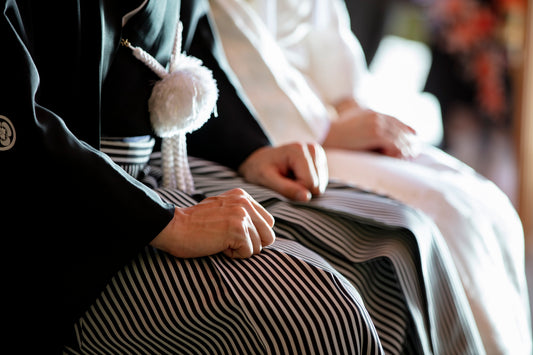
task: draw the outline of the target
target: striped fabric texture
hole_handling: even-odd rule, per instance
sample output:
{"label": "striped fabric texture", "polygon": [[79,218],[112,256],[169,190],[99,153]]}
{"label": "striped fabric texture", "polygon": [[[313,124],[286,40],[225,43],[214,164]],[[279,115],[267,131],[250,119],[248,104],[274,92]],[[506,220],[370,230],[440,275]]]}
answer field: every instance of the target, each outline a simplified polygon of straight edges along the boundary
{"label": "striped fabric texture", "polygon": [[129,138],[108,137],[101,139],[100,146],[100,150],[108,155],[127,172],[134,177],[137,178],[148,162],[155,143],[155,138],[148,136],[140,136]]}
{"label": "striped fabric texture", "polygon": [[[449,252],[439,231],[432,221],[422,213],[393,200],[339,183],[330,183],[326,193],[308,203],[291,202],[268,189],[247,183],[230,170],[201,160],[191,159],[191,168],[195,177],[196,187],[207,195],[214,195],[233,188],[243,188],[267,208],[276,219],[275,230],[278,236],[296,241],[321,256],[352,283],[361,295],[376,327],[386,353],[401,353],[404,341],[411,342],[408,353],[439,354],[481,354],[485,353],[463,288]],[[408,327],[403,332],[399,331],[402,327]]]}
{"label": "striped fabric texture", "polygon": [[[277,241],[258,255],[246,260],[235,260],[219,255],[195,259],[179,259],[148,247],[134,260],[116,275],[98,299],[75,326],[78,342],[76,349],[65,349],[66,353],[99,354],[103,353],[130,354],[423,354],[484,354],[477,329],[453,263],[438,231],[430,220],[420,213],[389,199],[340,184],[332,183],[324,195],[304,204],[292,202],[267,189],[246,183],[232,171],[213,163],[191,158],[190,163],[197,190],[207,196],[238,187],[245,189],[275,216]],[[155,189],[163,199],[183,207],[194,205],[196,200],[176,190],[159,188],[160,174],[159,153],[154,153],[149,163],[143,165],[141,179]]]}

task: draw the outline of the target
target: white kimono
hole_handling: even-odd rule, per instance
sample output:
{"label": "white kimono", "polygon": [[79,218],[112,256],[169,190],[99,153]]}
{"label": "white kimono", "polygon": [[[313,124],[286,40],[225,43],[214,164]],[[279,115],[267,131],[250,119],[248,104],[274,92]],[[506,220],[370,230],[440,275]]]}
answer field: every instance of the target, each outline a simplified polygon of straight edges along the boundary
{"label": "white kimono", "polygon": [[422,141],[419,156],[410,162],[368,152],[327,150],[330,177],[391,197],[423,211],[435,221],[446,241],[460,275],[488,354],[532,354],[531,325],[524,264],[524,236],[520,219],[506,195],[491,182],[479,175],[468,166],[433,146],[442,138],[440,109],[434,97],[394,82],[385,87],[370,75],[359,43],[350,30],[347,12],[343,2],[338,0],[211,0],[214,17],[229,61],[257,114],[258,119],[276,144],[299,140],[322,142],[328,132],[332,104],[344,98],[353,97],[374,110],[393,115],[416,129]]}

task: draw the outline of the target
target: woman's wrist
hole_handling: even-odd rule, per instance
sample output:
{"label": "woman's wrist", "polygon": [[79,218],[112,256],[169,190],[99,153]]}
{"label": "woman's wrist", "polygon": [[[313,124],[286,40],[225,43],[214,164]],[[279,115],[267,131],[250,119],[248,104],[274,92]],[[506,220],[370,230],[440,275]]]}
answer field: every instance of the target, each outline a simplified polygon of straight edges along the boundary
{"label": "woman's wrist", "polygon": [[338,116],[341,116],[343,112],[345,112],[349,110],[357,109],[361,109],[361,105],[357,102],[355,98],[346,98],[334,104],[334,106]]}

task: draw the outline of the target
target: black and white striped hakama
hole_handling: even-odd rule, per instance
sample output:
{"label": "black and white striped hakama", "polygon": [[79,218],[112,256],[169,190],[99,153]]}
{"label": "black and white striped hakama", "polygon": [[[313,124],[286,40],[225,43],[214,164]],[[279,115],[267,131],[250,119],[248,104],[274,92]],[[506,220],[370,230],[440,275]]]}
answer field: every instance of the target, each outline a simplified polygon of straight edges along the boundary
{"label": "black and white striped hakama", "polygon": [[134,177],[137,178],[150,159],[151,154],[155,144],[155,139],[149,136],[140,136],[138,137],[125,138],[119,137],[108,137],[100,141],[100,150],[108,155],[127,172]]}
{"label": "black and white striped hakama", "polygon": [[77,325],[77,331],[81,353],[152,354],[382,354],[375,328],[355,290],[334,271],[322,269],[291,255],[292,252],[308,254],[302,247],[292,241],[280,241],[276,247],[265,250],[260,256],[245,260],[233,260],[221,255],[195,259],[178,259],[148,247],[141,255],[117,275]]}
{"label": "black and white striped hakama", "polygon": [[[230,259],[221,255],[185,260],[148,248],[116,275],[98,299],[76,325],[78,349],[67,349],[69,353],[274,354],[480,354],[484,352],[462,288],[446,249],[432,223],[419,213],[388,199],[341,185],[331,186],[323,196],[305,204],[293,203],[266,189],[245,183],[233,171],[199,159],[190,160],[197,190],[206,195],[213,195],[237,187],[244,188],[276,217],[276,242],[259,255],[243,260]],[[196,203],[194,199],[178,191],[153,186],[161,197],[182,207]],[[145,168],[146,175],[141,180],[156,185],[160,171],[156,159]]]}
{"label": "black and white striped hakama", "polygon": [[195,178],[196,187],[209,196],[237,187],[245,189],[258,201],[262,203],[276,219],[275,229],[277,236],[295,241],[318,254],[351,282],[364,299],[365,305],[377,329],[383,347],[386,353],[480,354],[484,352],[476,325],[458,275],[442,236],[432,221],[422,213],[393,200],[338,183],[331,183],[326,193],[308,203],[290,202],[268,189],[246,183],[231,171],[201,160],[191,159],[191,165]]}

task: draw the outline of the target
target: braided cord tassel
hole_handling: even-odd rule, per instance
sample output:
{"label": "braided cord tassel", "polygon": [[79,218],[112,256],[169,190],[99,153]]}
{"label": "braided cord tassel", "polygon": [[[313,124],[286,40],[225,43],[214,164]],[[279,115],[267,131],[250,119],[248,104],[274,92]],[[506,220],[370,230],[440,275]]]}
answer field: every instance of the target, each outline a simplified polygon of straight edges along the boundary
{"label": "braided cord tassel", "polygon": [[189,166],[188,159],[187,150],[186,135],[184,132],[180,132],[179,134],[173,137],[175,150],[174,155],[174,166],[175,170],[176,178],[178,182],[178,188],[187,193],[192,194],[194,193],[194,184],[191,171]]}
{"label": "braided cord tassel", "polygon": [[164,67],[148,53],[141,48],[132,46],[128,40],[121,40],[121,44],[131,49],[135,57],[142,62],[148,67],[157,75],[161,78],[164,78],[168,73]]}
{"label": "braided cord tassel", "polygon": [[179,134],[169,137],[163,138],[162,147],[163,185],[164,188],[178,189],[189,194],[193,194],[195,192],[193,180],[188,161],[186,142],[186,137],[185,133],[181,132]]}
{"label": "braided cord tassel", "polygon": [[162,161],[163,179],[162,183],[163,187],[170,188],[177,188],[177,183],[176,176],[174,173],[175,169],[174,164],[174,151],[172,141],[172,137],[167,137],[162,139]]}
{"label": "braided cord tassel", "polygon": [[188,161],[186,142],[186,134],[200,128],[210,117],[215,110],[216,101],[218,97],[218,90],[211,71],[202,65],[200,60],[181,53],[183,24],[178,20],[168,71],[153,57],[141,48],[132,46],[128,40],[122,39],[121,44],[131,49],[134,56],[148,67],[161,78],[154,86],[148,104],[151,123],[155,133],[162,138],[162,151],[163,187],[178,189],[190,194],[195,193],[194,184]]}
{"label": "braided cord tassel", "polygon": [[178,57],[181,57],[182,39],[183,25],[181,21],[178,21],[176,31],[174,44],[173,49],[171,56],[169,70],[170,73],[174,72],[178,67],[179,66],[179,62]]}

